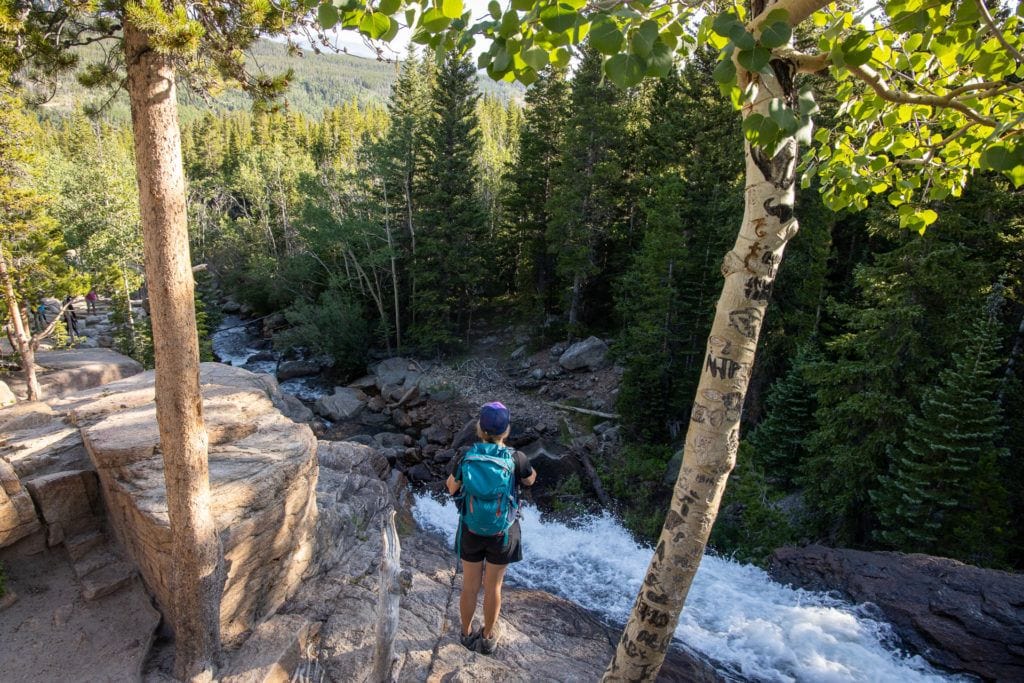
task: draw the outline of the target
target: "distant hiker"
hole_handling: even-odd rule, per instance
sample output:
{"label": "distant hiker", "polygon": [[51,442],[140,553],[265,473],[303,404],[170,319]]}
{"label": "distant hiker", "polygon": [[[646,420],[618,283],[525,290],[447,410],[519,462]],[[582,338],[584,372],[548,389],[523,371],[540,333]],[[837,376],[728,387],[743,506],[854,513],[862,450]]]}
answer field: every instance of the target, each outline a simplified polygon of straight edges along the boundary
{"label": "distant hiker", "polygon": [[76,336],[80,336],[77,326],[77,317],[73,305],[73,297],[69,294],[63,302],[66,307],[64,315],[64,320],[69,336],[72,341]]}
{"label": "distant hiker", "polygon": [[96,303],[99,298],[93,286],[85,296],[85,298],[87,305],[87,315],[97,313]]}
{"label": "distant hiker", "polygon": [[32,309],[33,315],[33,320],[36,326],[37,331],[40,331],[44,329],[48,323],[48,320],[46,314],[46,304],[41,303]]}
{"label": "distant hiker", "polygon": [[[461,643],[469,649],[489,655],[495,651],[498,638],[496,627],[501,605],[501,589],[507,565],[522,560],[521,533],[519,519],[519,485],[532,486],[536,479],[536,473],[525,455],[503,445],[510,431],[510,417],[508,409],[500,402],[490,402],[481,407],[476,431],[479,439],[464,455],[456,457],[446,484],[449,493],[455,496],[460,512],[460,521],[456,536],[456,550],[463,563],[463,585],[460,597]],[[484,590],[484,624],[478,629],[472,629],[476,605],[482,582]]]}

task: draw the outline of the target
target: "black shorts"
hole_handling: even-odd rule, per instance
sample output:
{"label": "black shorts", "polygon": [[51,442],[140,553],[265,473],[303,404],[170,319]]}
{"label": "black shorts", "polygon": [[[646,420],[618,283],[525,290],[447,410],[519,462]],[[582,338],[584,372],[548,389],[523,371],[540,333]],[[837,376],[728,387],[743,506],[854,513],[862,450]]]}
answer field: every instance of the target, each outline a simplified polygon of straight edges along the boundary
{"label": "black shorts", "polygon": [[469,562],[479,562],[484,561],[496,565],[505,565],[522,560],[521,533],[518,519],[504,535],[490,537],[477,535],[471,532],[463,525],[462,530],[460,552],[460,559]]}

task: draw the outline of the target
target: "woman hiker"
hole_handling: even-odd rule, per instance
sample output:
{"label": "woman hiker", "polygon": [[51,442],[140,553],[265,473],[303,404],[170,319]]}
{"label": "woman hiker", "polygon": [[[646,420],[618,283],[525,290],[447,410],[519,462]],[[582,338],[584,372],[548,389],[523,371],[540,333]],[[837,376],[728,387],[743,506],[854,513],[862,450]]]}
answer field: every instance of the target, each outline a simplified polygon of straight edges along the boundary
{"label": "woman hiker", "polygon": [[[503,445],[510,431],[510,417],[508,409],[499,402],[490,402],[481,407],[476,431],[480,441],[464,454],[456,457],[446,484],[449,493],[455,496],[460,509],[460,527],[457,532],[456,549],[462,561],[463,583],[460,599],[461,643],[469,649],[489,655],[495,651],[498,638],[496,627],[501,605],[501,589],[507,565],[522,560],[521,533],[519,521],[518,485],[532,486],[536,479],[536,473],[525,455]],[[474,615],[481,585],[484,589],[483,626],[473,630]]]}

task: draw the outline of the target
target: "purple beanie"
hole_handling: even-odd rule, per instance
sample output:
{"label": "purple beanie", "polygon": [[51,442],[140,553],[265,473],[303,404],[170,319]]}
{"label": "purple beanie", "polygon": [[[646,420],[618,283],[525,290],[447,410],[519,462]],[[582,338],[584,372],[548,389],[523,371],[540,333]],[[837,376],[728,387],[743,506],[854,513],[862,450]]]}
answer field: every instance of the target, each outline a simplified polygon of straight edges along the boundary
{"label": "purple beanie", "polygon": [[509,426],[510,418],[508,409],[501,402],[491,402],[482,406],[480,410],[479,423],[481,430],[490,435],[495,436],[503,434]]}

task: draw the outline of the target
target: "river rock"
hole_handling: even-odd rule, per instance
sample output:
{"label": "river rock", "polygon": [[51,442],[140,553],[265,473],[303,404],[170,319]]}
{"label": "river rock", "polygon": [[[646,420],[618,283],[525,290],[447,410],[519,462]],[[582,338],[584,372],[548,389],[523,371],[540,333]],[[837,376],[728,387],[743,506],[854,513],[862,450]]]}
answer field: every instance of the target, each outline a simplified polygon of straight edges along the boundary
{"label": "river rock", "polygon": [[477,437],[476,433],[477,419],[474,418],[465,423],[453,439],[451,444],[451,448],[457,451],[463,448],[471,445],[476,441]]}
{"label": "river rock", "polygon": [[16,402],[16,397],[6,382],[0,380],[0,407],[11,405]]}
{"label": "river rock", "polygon": [[608,352],[608,346],[604,341],[596,337],[592,336],[584,340],[576,343],[569,347],[559,358],[559,364],[567,370],[589,369],[594,370],[603,363]]}
{"label": "river rock", "polygon": [[[315,491],[317,479],[316,441],[309,427],[292,422],[279,412],[270,399],[267,380],[245,370],[214,363],[202,363],[201,368],[204,419],[209,437],[209,469],[212,510],[224,552],[225,582],[220,614],[222,639],[230,646],[265,617],[274,613],[296,589],[312,560],[317,513]],[[98,472],[110,523],[172,627],[176,623],[175,599],[170,582],[173,561],[160,444],[153,400],[154,374],[148,372],[110,385],[72,409],[72,420],[82,428],[83,439]]]}
{"label": "river rock", "polygon": [[537,473],[539,482],[546,487],[556,486],[559,482],[573,475],[584,477],[582,467],[576,457],[559,444],[550,442],[545,439],[538,439],[520,449],[527,456]]}
{"label": "river rock", "polygon": [[422,437],[426,439],[427,443],[441,445],[447,445],[451,436],[447,429],[443,427],[434,425],[429,427],[422,432]]}
{"label": "river rock", "polygon": [[322,367],[319,363],[309,360],[291,360],[280,363],[277,369],[276,375],[279,381],[284,381],[290,379],[315,375],[321,372]]}
{"label": "river rock", "polygon": [[276,356],[272,351],[264,350],[251,355],[246,359],[245,363],[264,362],[271,362],[276,361]]}
{"label": "river rock", "polygon": [[241,309],[241,305],[236,301],[229,299],[222,303],[221,309],[224,313],[231,314],[238,313]]}
{"label": "river rock", "polygon": [[892,624],[905,644],[935,665],[976,675],[986,680],[1024,681],[1024,575],[980,568],[949,559],[924,555],[836,549],[813,545],[804,548],[782,547],[771,556],[769,571],[776,580],[811,590],[837,591],[852,601],[873,603]]}
{"label": "river rock", "polygon": [[382,432],[375,435],[374,439],[379,446],[383,448],[403,448],[411,443],[411,438],[404,434],[386,432]]}
{"label": "river rock", "polygon": [[376,376],[376,384],[379,389],[385,386],[400,386],[404,385],[407,377],[411,372],[415,373],[414,367],[407,358],[395,357],[380,362],[373,371]]}
{"label": "river rock", "polygon": [[365,392],[367,389],[376,388],[376,377],[373,375],[366,375],[352,382],[348,386],[351,388],[360,390]]}
{"label": "river rock", "polygon": [[308,407],[299,399],[293,395],[283,392],[282,391],[280,400],[282,404],[278,407],[284,415],[295,422],[300,423],[311,422],[315,417],[313,411]]}
{"label": "river rock", "polygon": [[315,412],[333,421],[337,421],[351,418],[359,414],[365,406],[361,392],[345,387],[336,387],[333,394],[324,396],[317,400],[314,406]]}

